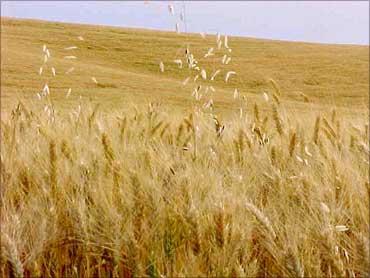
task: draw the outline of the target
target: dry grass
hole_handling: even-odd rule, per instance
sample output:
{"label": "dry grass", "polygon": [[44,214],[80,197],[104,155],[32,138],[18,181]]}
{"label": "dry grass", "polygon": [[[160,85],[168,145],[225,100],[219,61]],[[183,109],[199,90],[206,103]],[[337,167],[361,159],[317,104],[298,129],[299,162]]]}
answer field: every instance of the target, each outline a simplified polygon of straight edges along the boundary
{"label": "dry grass", "polygon": [[[94,27],[2,19],[5,61],[2,65],[1,178],[1,259],[0,272],[3,277],[197,277],[201,276],[264,277],[369,277],[369,145],[368,104],[359,104],[368,97],[367,48],[269,42],[260,40],[224,38],[224,45],[232,49],[232,63],[222,64],[223,53],[218,53],[197,62],[194,57],[203,57],[209,50],[209,44],[196,54],[209,38],[142,31],[134,32],[116,28]],[[346,67],[335,73],[315,71],[322,81],[318,87],[303,90],[295,81],[306,76],[303,72],[297,80],[282,63],[288,53],[292,56],[289,64],[295,71],[319,60],[323,68],[346,60]],[[346,101],[345,84],[340,76],[350,74],[355,81],[351,82],[351,101]],[[192,46],[186,53],[173,54],[184,39]],[[111,45],[116,37],[124,38],[123,46]],[[189,78],[188,66],[200,76],[194,84],[194,74]],[[323,92],[328,88],[337,92],[333,99]],[[46,54],[48,61],[40,76],[39,69]],[[158,46],[144,49],[142,43],[149,41]],[[174,60],[189,58],[182,68]],[[237,72],[225,83],[225,74],[233,71]],[[220,76],[210,80],[222,63]],[[64,56],[77,56],[69,65]],[[257,56],[267,69],[258,69]],[[277,78],[268,74],[282,68]],[[207,61],[214,58],[218,60],[212,68]],[[305,92],[292,93],[292,85]],[[141,103],[149,96],[153,100],[147,105]],[[55,34],[44,39],[45,31]],[[253,64],[254,72],[244,58]],[[242,54],[246,48],[252,55]],[[77,69],[65,75],[73,66]],[[161,73],[160,62],[166,69]],[[294,63],[295,56],[302,63]]]}
{"label": "dry grass", "polygon": [[[272,79],[278,84],[281,96],[276,92],[291,113],[303,113],[314,110],[318,112],[325,111],[336,105],[340,114],[367,113],[368,108],[369,76],[369,52],[367,46],[350,46],[284,42],[233,37],[228,39],[228,46],[232,48],[231,53],[225,49],[223,35],[219,41],[223,43],[220,51],[216,46],[216,36],[207,35],[204,40],[199,34],[177,34],[173,32],[161,32],[98,26],[59,23],[31,20],[18,20],[1,17],[1,56],[6,58],[2,60],[1,81],[2,112],[17,104],[17,99],[33,99],[40,90],[45,79],[50,79],[49,85],[54,91],[52,98],[63,107],[68,107],[82,95],[102,104],[101,109],[107,111],[119,109],[126,103],[131,102],[139,103],[152,101],[165,102],[176,110],[187,111],[192,105],[191,93],[193,84],[192,78],[185,87],[181,84],[189,74],[189,70],[185,65],[181,70],[173,60],[182,58],[187,45],[210,77],[219,68],[221,73],[213,80],[215,111],[226,115],[237,108],[232,97],[235,87],[252,103],[264,103],[261,92],[266,91],[271,96],[275,89]],[[43,76],[37,75],[44,58],[40,54],[44,44],[51,50],[51,57],[48,62],[57,70],[57,76],[52,79],[50,68],[44,68]],[[231,76],[229,81],[225,83],[225,76],[227,71],[236,71],[237,75]],[[224,55],[233,57],[229,64],[220,64]],[[215,55],[205,58],[203,57],[213,46]],[[68,99],[64,97],[69,87],[74,91]],[[161,60],[165,66],[165,72],[161,74],[159,66]],[[76,56],[77,59],[67,60],[63,56]],[[97,86],[91,79],[93,75],[101,86]],[[71,74],[65,74],[70,68],[75,68]],[[271,109],[265,105],[260,109]],[[73,46],[78,49],[64,49]],[[84,40],[80,40],[78,36],[83,36]]]}
{"label": "dry grass", "polygon": [[274,112],[260,112],[259,117],[269,119],[266,124],[251,117],[241,118],[236,114],[232,122],[225,122],[204,111],[192,113],[183,118],[174,116],[165,106],[127,107],[120,113],[105,114],[88,102],[82,102],[82,110],[77,109],[67,117],[29,108],[20,103],[8,119],[3,119],[1,138],[1,191],[3,264],[1,269],[3,277],[23,271],[25,276],[43,275],[76,277],[109,276],[259,276],[364,277],[368,275],[369,259],[368,247],[369,219],[369,170],[368,126],[342,121],[341,132],[329,140],[317,126],[307,124],[308,120],[297,117],[282,119],[284,126],[296,126],[279,134],[273,120]]}

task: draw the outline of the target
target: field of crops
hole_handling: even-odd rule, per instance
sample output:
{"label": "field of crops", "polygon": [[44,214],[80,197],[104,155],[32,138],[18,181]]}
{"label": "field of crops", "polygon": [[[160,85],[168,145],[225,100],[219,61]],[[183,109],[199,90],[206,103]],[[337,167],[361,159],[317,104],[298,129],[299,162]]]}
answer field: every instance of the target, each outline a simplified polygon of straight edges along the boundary
{"label": "field of crops", "polygon": [[[368,122],[369,74],[369,47],[321,45],[211,36],[192,35],[7,19],[2,18],[1,121],[1,277],[329,277],[369,277],[369,126]],[[122,43],[112,43],[121,37]]]}

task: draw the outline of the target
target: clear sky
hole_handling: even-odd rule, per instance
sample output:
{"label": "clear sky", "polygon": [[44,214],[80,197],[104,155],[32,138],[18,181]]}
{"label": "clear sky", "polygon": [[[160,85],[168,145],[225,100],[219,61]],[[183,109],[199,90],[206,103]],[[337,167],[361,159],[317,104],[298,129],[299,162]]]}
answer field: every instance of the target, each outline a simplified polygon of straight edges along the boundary
{"label": "clear sky", "polygon": [[[98,2],[88,1],[81,2],[75,1],[37,1],[1,1],[1,15],[23,18],[33,18],[67,22],[84,23],[169,30],[174,30],[177,21],[181,30],[185,29],[184,23],[180,18],[180,14],[185,5],[185,18],[187,31],[213,33],[219,32],[223,34],[263,38],[312,42],[356,44],[369,44],[369,1],[336,2],[332,1],[283,1],[279,2],[259,1],[252,2],[244,1],[184,1],[159,1],[155,2],[149,1],[102,1]],[[170,15],[168,7],[169,3],[174,6],[174,15]]]}

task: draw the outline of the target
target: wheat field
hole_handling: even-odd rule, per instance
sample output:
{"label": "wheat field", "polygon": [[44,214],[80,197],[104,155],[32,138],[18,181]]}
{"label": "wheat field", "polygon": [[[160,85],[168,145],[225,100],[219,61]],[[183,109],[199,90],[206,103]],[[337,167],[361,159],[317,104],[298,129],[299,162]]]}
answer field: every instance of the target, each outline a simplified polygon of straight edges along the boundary
{"label": "wheat field", "polygon": [[[193,34],[188,37],[190,48],[182,49],[183,34],[142,31],[137,32],[116,28],[69,25],[2,18],[2,58],[1,122],[1,276],[6,277],[368,277],[370,268],[369,247],[369,206],[370,196],[369,173],[368,75],[368,47],[297,44],[230,38],[228,43],[232,49],[229,65],[220,53],[223,73],[210,80],[217,69],[199,59],[200,70],[186,85],[182,84],[189,73],[179,71],[180,63],[171,60],[182,59],[183,68],[192,67],[189,50],[194,49],[194,58],[212,52],[201,36]],[[104,49],[106,40],[88,41],[90,31],[107,37],[114,31],[132,38],[130,53],[137,56],[126,61],[126,70],[115,70],[113,61],[121,59],[108,52],[91,54],[88,50],[75,53],[66,35],[63,47],[57,47],[58,36],[41,39],[42,33],[23,32],[26,28],[54,29],[61,37],[66,28],[75,37],[84,36],[77,47]],[[264,45],[283,59],[269,67],[248,74],[253,65],[243,63],[243,48],[253,45]],[[346,59],[346,67],[337,72],[299,71],[308,64],[291,61],[293,73],[282,64],[286,49],[307,52],[307,60],[326,63],[333,67]],[[166,53],[159,48],[145,54],[138,41],[144,42],[157,35],[168,47]],[[50,72],[45,86],[44,73],[39,74],[40,55],[50,48],[51,57],[57,56],[55,64],[42,66]],[[71,76],[59,73],[64,65],[63,73],[73,66],[81,72]],[[275,67],[282,70],[276,77],[267,72]],[[316,85],[301,85],[313,76]],[[207,39],[217,49],[215,35]],[[272,63],[273,57],[265,58],[261,63]],[[19,43],[28,36],[28,47]],[[80,63],[63,65],[75,58]],[[16,52],[15,45],[26,48]],[[259,59],[258,53],[248,59]],[[345,81],[338,72],[345,72]]]}

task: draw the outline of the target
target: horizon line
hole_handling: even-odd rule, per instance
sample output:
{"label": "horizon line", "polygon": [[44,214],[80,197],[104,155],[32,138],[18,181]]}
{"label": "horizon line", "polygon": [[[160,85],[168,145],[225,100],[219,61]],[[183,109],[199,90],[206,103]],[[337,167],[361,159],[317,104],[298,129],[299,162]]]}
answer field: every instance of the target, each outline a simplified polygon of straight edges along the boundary
{"label": "horizon line", "polygon": [[[0,19],[22,20],[26,20],[46,22],[53,23],[58,23],[74,25],[94,26],[105,27],[110,27],[126,29],[133,29],[147,31],[151,31],[173,33],[177,34],[176,31],[169,29],[159,29],[147,27],[132,26],[103,24],[71,21],[51,20],[47,19],[43,19],[32,17],[21,17],[0,15]],[[271,38],[261,37],[253,37],[245,35],[232,35],[228,34],[220,33],[222,35],[226,35],[230,37],[239,38],[251,39],[273,41],[280,42],[293,43],[316,44],[325,45],[348,46],[361,46],[368,47],[370,46],[369,42],[365,43],[344,43],[324,42],[312,41],[292,40]],[[193,35],[200,35],[200,32],[181,32],[178,34],[182,35],[186,34]],[[203,32],[207,35],[216,36],[218,32],[211,33]]]}

